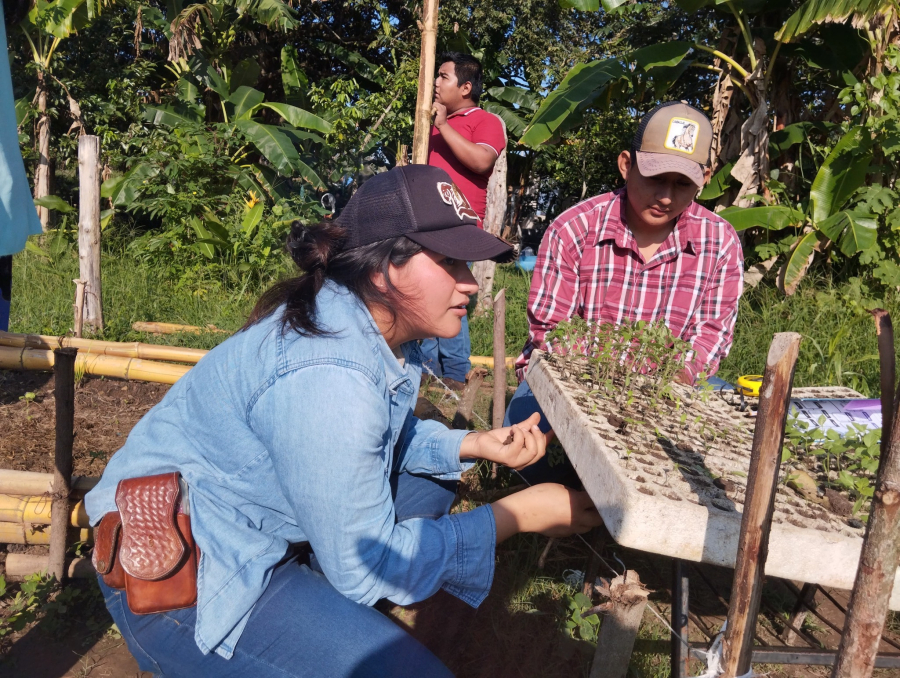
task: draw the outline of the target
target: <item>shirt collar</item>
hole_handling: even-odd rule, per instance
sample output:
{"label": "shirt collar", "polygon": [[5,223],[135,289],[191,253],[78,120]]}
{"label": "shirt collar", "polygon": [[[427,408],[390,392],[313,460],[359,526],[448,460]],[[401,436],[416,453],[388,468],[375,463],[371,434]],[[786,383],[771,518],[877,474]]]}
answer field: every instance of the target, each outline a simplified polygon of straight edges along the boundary
{"label": "shirt collar", "polygon": [[468,108],[458,110],[448,115],[448,117],[464,117],[472,113],[477,110],[478,110],[479,106],[473,106]]}
{"label": "shirt collar", "polygon": [[[626,188],[621,188],[614,191],[614,197],[605,209],[598,212],[598,221],[597,236],[594,242],[595,246],[605,241],[613,241],[620,248],[636,249],[636,245],[633,235],[626,225],[624,215],[626,196]],[[694,241],[699,235],[698,231],[700,222],[695,213],[697,206],[697,202],[692,202],[678,218],[673,232],[660,249],[665,250],[673,248],[687,253],[696,254],[697,250]],[[668,246],[670,239],[675,241]]]}

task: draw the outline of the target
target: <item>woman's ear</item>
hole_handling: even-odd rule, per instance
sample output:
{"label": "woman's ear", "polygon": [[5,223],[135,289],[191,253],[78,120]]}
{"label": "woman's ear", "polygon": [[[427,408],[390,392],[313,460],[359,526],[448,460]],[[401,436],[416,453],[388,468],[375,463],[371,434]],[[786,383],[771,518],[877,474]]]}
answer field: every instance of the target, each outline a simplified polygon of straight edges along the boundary
{"label": "woman's ear", "polygon": [[632,163],[631,152],[627,150],[623,150],[617,158],[617,164],[622,178],[627,182],[629,173],[632,167]]}
{"label": "woman's ear", "polygon": [[380,271],[376,271],[371,274],[370,280],[380,292],[386,292],[388,288],[387,283],[384,274]]}

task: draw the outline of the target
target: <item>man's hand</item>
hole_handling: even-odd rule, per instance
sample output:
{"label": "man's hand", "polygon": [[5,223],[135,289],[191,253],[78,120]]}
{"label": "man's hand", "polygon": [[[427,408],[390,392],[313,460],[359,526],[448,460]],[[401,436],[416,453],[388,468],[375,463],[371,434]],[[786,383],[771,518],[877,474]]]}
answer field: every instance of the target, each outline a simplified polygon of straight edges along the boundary
{"label": "man's hand", "polygon": [[539,430],[540,414],[535,412],[529,419],[512,426],[471,434],[464,438],[460,450],[460,459],[479,458],[498,463],[519,470],[534,463],[543,457],[546,451],[547,437]]}
{"label": "man's hand", "polygon": [[445,105],[438,102],[434,102],[432,108],[432,114],[434,116],[434,125],[439,129],[447,124],[447,109]]}

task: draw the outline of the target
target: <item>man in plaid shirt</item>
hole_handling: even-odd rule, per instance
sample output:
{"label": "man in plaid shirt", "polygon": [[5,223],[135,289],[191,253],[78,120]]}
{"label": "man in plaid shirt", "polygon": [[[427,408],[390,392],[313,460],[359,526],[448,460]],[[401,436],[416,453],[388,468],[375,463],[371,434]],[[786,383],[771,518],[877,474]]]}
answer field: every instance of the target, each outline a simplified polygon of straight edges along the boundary
{"label": "man in plaid shirt", "polygon": [[[517,372],[521,381],[533,349],[544,348],[544,337],[559,323],[576,315],[596,323],[664,319],[672,334],[692,344],[693,354],[679,379],[692,384],[700,372],[713,375],[732,344],[738,302],[743,286],[743,257],[740,243],[731,224],[693,201],[710,176],[708,162],[713,129],[704,114],[689,105],[673,102],[657,106],[642,119],[630,151],[622,151],[617,164],[626,183],[624,188],[589,199],[562,213],[550,226],[541,244],[529,295],[529,337],[517,362]],[[507,419],[521,421],[540,409],[526,382],[522,381],[507,411]],[[550,431],[545,418],[541,430]]]}

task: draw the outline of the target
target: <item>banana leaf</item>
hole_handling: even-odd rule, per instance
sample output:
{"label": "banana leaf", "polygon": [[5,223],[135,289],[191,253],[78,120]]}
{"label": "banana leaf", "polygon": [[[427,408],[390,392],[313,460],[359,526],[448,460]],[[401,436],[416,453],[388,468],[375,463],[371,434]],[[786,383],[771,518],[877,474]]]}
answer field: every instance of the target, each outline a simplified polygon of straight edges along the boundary
{"label": "banana leaf", "polygon": [[868,249],[874,245],[877,235],[877,217],[872,214],[854,211],[840,211],[822,222],[816,224],[817,228],[831,240],[837,243],[842,253],[848,257]]}
{"label": "banana leaf", "polygon": [[570,116],[577,114],[582,108],[591,105],[603,96],[611,83],[627,75],[623,67],[617,59],[605,59],[577,65],[571,69],[559,86],[544,100],[519,143],[533,148],[545,143],[553,137],[555,132],[560,129]]}
{"label": "banana leaf", "polygon": [[266,102],[261,105],[275,111],[290,124],[298,128],[312,129],[322,133],[329,133],[334,129],[331,123],[309,112],[291,105],[282,103],[278,103]]}
{"label": "banana leaf", "polygon": [[783,205],[768,206],[744,208],[733,206],[723,210],[718,214],[733,226],[736,231],[740,231],[755,227],[771,230],[780,230],[799,223],[803,221],[804,217],[803,213]]}
{"label": "banana leaf", "polygon": [[855,191],[865,183],[872,157],[872,142],[868,133],[861,127],[853,127],[842,137],[823,162],[817,173],[810,190],[810,205],[811,217],[815,223],[821,223],[838,211]]}
{"label": "banana leaf", "polygon": [[814,230],[801,238],[788,256],[779,274],[779,285],[784,293],[789,296],[795,292],[800,282],[807,272],[809,265],[809,259],[819,242],[819,233]]}

